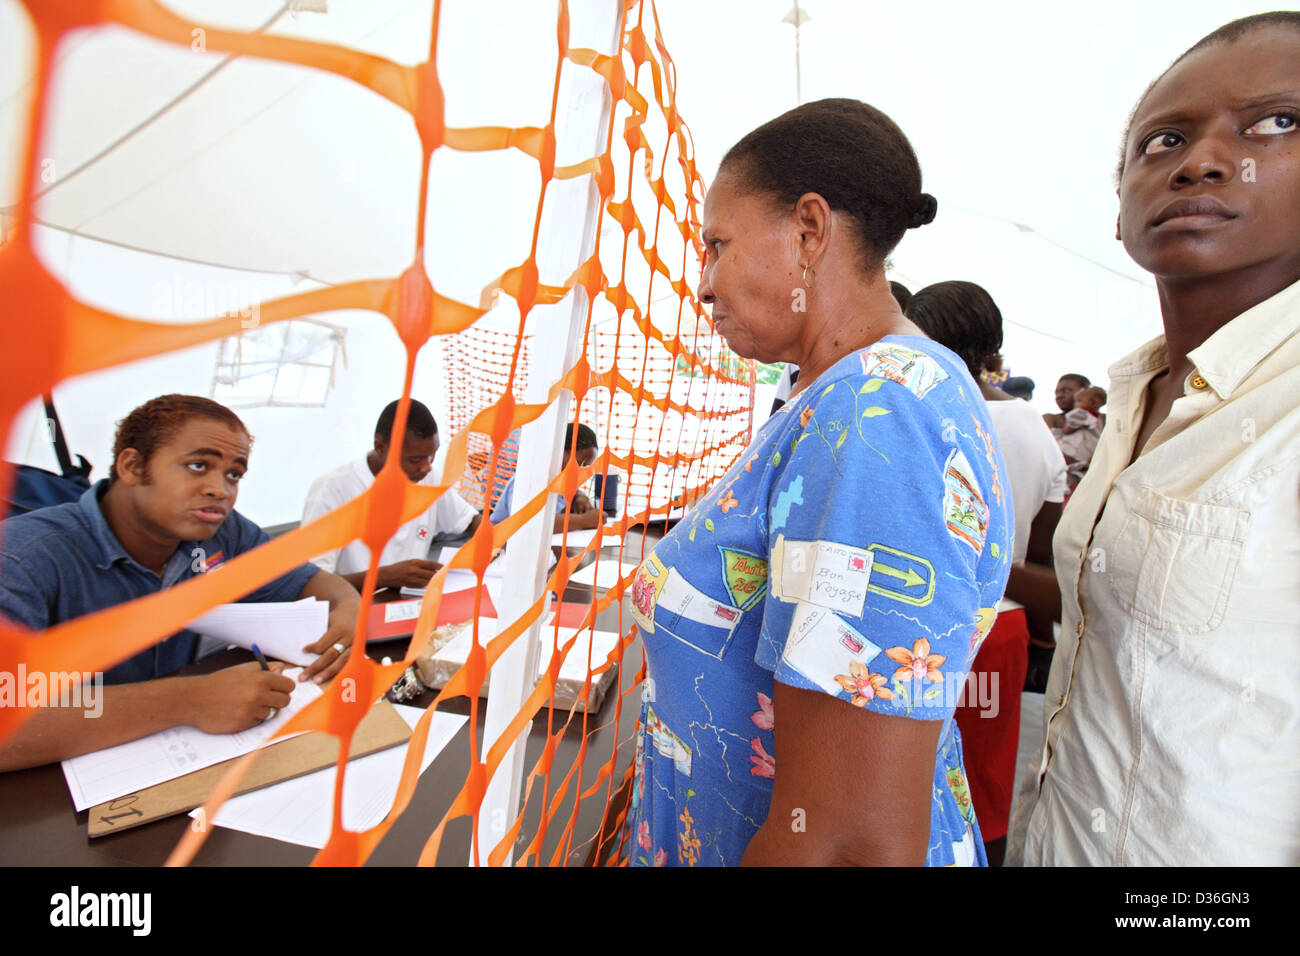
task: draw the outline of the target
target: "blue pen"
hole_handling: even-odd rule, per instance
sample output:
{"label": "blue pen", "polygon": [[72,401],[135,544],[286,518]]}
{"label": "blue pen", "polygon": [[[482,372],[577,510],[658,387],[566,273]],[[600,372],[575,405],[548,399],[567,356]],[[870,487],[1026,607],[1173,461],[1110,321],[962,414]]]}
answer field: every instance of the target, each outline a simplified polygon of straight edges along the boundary
{"label": "blue pen", "polygon": [[264,671],[269,670],[268,662],[256,644],[252,644],[251,649],[259,663]]}

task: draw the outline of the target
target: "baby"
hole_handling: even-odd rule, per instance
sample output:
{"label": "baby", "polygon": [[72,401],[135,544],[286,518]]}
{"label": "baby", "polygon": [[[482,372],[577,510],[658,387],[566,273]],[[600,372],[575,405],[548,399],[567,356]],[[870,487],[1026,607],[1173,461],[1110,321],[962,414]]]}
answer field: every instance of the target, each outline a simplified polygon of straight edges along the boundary
{"label": "baby", "polygon": [[1086,472],[1099,438],[1102,426],[1102,419],[1099,411],[1107,402],[1107,395],[1104,389],[1098,386],[1090,386],[1076,392],[1074,408],[1064,415],[1064,426],[1058,442],[1067,463],[1067,485],[1071,491]]}

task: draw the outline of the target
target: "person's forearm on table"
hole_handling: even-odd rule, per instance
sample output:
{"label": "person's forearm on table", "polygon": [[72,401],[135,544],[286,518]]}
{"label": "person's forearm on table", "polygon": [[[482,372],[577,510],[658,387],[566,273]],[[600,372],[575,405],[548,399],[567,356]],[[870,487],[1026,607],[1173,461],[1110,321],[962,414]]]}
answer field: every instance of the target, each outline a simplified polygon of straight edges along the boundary
{"label": "person's forearm on table", "polygon": [[165,678],[111,686],[82,686],[76,698],[84,705],[76,707],[53,704],[38,709],[0,749],[0,772],[42,765],[114,746],[178,726],[195,726],[212,733],[228,733],[246,729],[269,716],[272,707],[287,705],[292,684],[278,675],[280,664],[265,672],[251,663],[201,676]]}

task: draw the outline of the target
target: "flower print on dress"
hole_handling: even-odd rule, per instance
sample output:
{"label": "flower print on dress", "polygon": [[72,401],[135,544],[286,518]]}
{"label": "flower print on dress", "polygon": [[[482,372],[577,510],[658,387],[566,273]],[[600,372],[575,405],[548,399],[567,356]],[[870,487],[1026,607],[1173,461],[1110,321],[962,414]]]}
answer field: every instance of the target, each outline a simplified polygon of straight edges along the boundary
{"label": "flower print on dress", "polygon": [[[753,738],[750,742],[753,753],[750,757],[752,764],[751,775],[769,778],[774,778],[775,770],[775,760],[765,749],[760,738]],[[761,692],[756,692],[759,709],[751,715],[750,719],[761,730],[774,730],[774,712],[771,697]]]}
{"label": "flower print on dress", "polygon": [[683,824],[683,829],[679,836],[678,857],[680,862],[692,867],[699,861],[701,844],[695,831],[694,821],[689,808],[689,798],[695,795],[693,790],[687,790],[687,803],[679,817]]}
{"label": "flower print on dress", "polygon": [[655,867],[664,867],[667,862],[667,853],[665,849],[661,848],[655,852],[652,865]]}
{"label": "flower print on dress", "polygon": [[648,619],[653,615],[655,591],[654,582],[644,572],[639,570],[633,583],[631,596],[633,604],[640,613]]}
{"label": "flower print on dress", "polygon": [[901,665],[894,673],[893,678],[898,681],[906,681],[927,679],[936,683],[944,681],[944,676],[938,669],[947,659],[945,655],[931,654],[928,639],[920,638],[914,644],[911,652],[902,647],[889,648],[885,653],[888,657]]}
{"label": "flower print on dress", "polygon": [[875,699],[889,700],[893,698],[893,692],[886,687],[887,678],[882,675],[870,673],[867,668],[857,661],[850,661],[850,675],[836,675],[835,679],[844,690],[853,694],[851,703],[858,707],[864,707]]}
{"label": "flower print on dress", "polygon": [[775,774],[775,760],[773,756],[767,753],[759,738],[755,738],[750,741],[751,749],[755,752],[750,757],[753,764],[751,768],[751,775],[773,779]]}
{"label": "flower print on dress", "polygon": [[652,849],[649,827],[649,822],[643,819],[639,824],[637,830],[637,840],[638,846],[647,851]]}

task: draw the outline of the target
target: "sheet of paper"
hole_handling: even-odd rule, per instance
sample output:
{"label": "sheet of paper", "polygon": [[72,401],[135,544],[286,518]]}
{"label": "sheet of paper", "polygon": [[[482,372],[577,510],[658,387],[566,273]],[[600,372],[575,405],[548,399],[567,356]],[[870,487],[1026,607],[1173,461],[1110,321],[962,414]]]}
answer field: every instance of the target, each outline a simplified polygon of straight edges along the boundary
{"label": "sheet of paper", "polygon": [[[500,559],[499,551],[485,570],[484,575],[485,579],[494,577],[499,578],[503,576],[503,563]],[[450,563],[461,549],[443,546],[439,555],[435,560],[445,565]],[[473,574],[467,569],[455,568],[449,570],[449,574]],[[451,587],[444,587],[445,592]]]}
{"label": "sheet of paper", "polygon": [[637,569],[637,564],[620,562],[602,557],[598,564],[592,564],[582,568],[572,574],[569,579],[571,583],[607,589],[616,585],[620,579],[627,577]]}
{"label": "sheet of paper", "polygon": [[[336,769],[332,767],[228,799],[217,814],[213,824],[281,841],[318,848],[325,846],[331,829]],[[348,830],[363,831],[380,823],[392,807],[408,747],[404,745],[352,760],[345,778],[343,802],[343,824]],[[421,763],[422,774],[464,726],[469,718],[437,711],[431,719],[429,733]],[[424,711],[420,708],[395,704],[396,709],[412,728]]]}
{"label": "sheet of paper", "polygon": [[[597,671],[604,665],[608,656],[618,643],[620,637],[616,632],[598,631],[578,633],[577,629],[561,627],[558,633],[558,646],[562,647],[577,634],[577,638],[561,665],[559,676],[561,680],[584,680],[590,668]],[[556,636],[551,626],[544,626],[540,635],[543,651],[539,664],[539,674],[546,671],[557,644],[552,638]]]}
{"label": "sheet of paper", "polygon": [[[443,593],[448,594],[472,588],[477,586],[477,577],[474,572],[464,569],[456,568],[447,570],[443,586]],[[427,589],[422,588],[403,587],[400,592],[405,596],[422,596]],[[491,575],[485,574],[485,578]]]}
{"label": "sheet of paper", "polygon": [[406,620],[414,620],[418,618],[421,606],[419,599],[414,601],[403,601],[391,602],[384,605],[384,623],[390,623]]}
{"label": "sheet of paper", "polygon": [[283,673],[296,681],[290,704],[272,719],[264,721],[240,733],[225,735],[208,734],[189,726],[176,727],[127,743],[63,761],[62,766],[75,806],[79,811],[250,752],[258,748],[296,713],[324,692],[314,682],[296,683],[298,669],[288,669]]}
{"label": "sheet of paper", "polygon": [[[585,549],[596,536],[598,529],[586,529],[584,530],[572,530],[568,533],[566,547],[570,549]],[[616,531],[607,530],[601,539],[601,548],[619,547],[624,537]],[[552,545],[558,547],[565,543],[563,533],[554,533],[552,540]]]}
{"label": "sheet of paper", "polygon": [[328,627],[329,602],[309,598],[293,602],[237,603],[220,605],[186,626],[197,633],[248,649],[255,643],[266,656],[302,666],[312,663],[318,655],[302,651],[303,647],[319,640]]}

